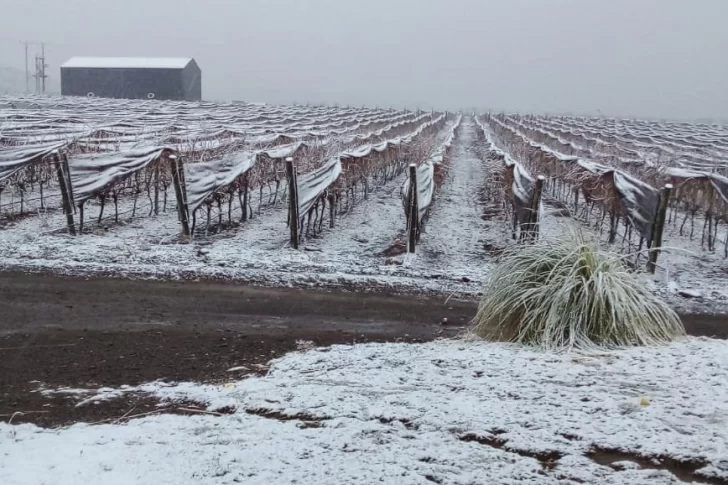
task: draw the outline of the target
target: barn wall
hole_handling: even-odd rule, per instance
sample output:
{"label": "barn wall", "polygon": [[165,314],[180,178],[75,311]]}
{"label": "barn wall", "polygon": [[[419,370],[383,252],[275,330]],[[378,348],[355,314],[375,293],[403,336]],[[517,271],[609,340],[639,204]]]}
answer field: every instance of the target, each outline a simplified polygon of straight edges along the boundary
{"label": "barn wall", "polygon": [[178,69],[153,69],[147,68],[141,69],[119,68],[61,68],[61,87],[62,95],[79,96],[86,96],[91,92],[100,97],[135,99],[147,99],[149,93],[154,93],[155,99],[166,100],[183,100],[187,98],[184,83],[184,70]]}

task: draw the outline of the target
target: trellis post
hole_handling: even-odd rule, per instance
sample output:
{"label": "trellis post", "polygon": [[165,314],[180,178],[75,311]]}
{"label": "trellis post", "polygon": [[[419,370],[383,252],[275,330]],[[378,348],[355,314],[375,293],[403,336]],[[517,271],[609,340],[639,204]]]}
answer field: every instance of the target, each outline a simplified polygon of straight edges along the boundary
{"label": "trellis post", "polygon": [[65,175],[66,186],[69,199],[74,215],[75,213],[74,197],[73,186],[71,180],[68,158],[67,154],[64,152],[61,156],[61,165]]}
{"label": "trellis post", "polygon": [[673,184],[666,184],[660,192],[658,207],[652,229],[652,234],[647,269],[649,273],[654,274],[656,270],[657,261],[662,243],[663,232],[670,195],[673,188]]}
{"label": "trellis post", "polygon": [[328,196],[329,205],[329,209],[330,223],[329,227],[333,229],[335,226],[335,206],[336,198],[335,194],[332,194]]}
{"label": "trellis post", "polygon": [[154,177],[154,214],[159,216],[159,185],[160,173],[159,160],[155,160]]}
{"label": "trellis post", "polygon": [[407,225],[408,233],[407,252],[414,253],[416,248],[417,239],[417,235],[419,228],[418,188],[417,179],[417,168],[416,164],[409,164],[409,191],[408,210]]}
{"label": "trellis post", "polygon": [[172,154],[169,157],[172,174],[173,184],[175,189],[175,193],[177,201],[178,216],[182,226],[182,234],[185,236],[190,236],[189,218],[188,211],[186,193],[186,188],[184,187],[183,162],[178,159],[177,155]]}
{"label": "trellis post", "polygon": [[63,210],[66,215],[69,234],[76,236],[73,214],[72,190],[70,187],[70,176],[68,173],[68,165],[66,156],[62,158],[57,151],[53,153],[53,159],[56,170],[62,197]]}
{"label": "trellis post", "polygon": [[289,156],[286,160],[286,168],[289,187],[289,212],[290,234],[290,241],[293,248],[298,250],[299,246],[299,224],[300,220],[299,215],[297,176],[293,158]]}
{"label": "trellis post", "polygon": [[542,196],[544,182],[546,178],[544,175],[538,175],[535,185],[531,206],[530,218],[530,237],[534,240],[538,239],[539,227],[539,209]]}
{"label": "trellis post", "polygon": [[[519,238],[519,241],[536,240],[538,236],[538,211],[542,195],[545,178],[543,175],[539,175],[536,180],[534,185],[534,189],[529,206],[526,210],[525,220],[521,225],[521,230]],[[514,239],[515,235],[516,221],[514,216]]]}

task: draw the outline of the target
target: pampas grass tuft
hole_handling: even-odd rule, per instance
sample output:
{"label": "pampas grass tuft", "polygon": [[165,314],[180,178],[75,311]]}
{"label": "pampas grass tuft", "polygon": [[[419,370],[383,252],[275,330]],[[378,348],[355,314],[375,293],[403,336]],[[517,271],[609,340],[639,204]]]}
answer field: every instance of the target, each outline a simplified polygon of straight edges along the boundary
{"label": "pampas grass tuft", "polygon": [[540,240],[532,245],[515,247],[505,252],[503,260],[488,277],[479,309],[470,329],[474,334],[485,339],[514,342],[550,349],[593,348],[609,348],[666,343],[684,335],[685,330],[677,314],[662,300],[649,291],[645,281],[626,267],[620,255],[600,251],[595,243],[587,239],[579,231],[564,237],[551,240]]}

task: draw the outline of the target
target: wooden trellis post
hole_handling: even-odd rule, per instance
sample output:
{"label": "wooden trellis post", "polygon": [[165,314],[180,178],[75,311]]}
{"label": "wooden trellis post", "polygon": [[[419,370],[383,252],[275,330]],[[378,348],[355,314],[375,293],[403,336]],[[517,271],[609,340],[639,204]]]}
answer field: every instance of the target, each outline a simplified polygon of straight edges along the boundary
{"label": "wooden trellis post", "polygon": [[336,197],[333,193],[328,196],[329,206],[329,211],[330,223],[329,227],[333,229],[335,226],[335,207]]}
{"label": "wooden trellis post", "polygon": [[654,274],[656,270],[656,265],[662,243],[662,239],[667,209],[668,208],[670,195],[673,188],[673,184],[666,184],[660,193],[658,204],[658,208],[653,225],[649,256],[647,266],[648,272]]}
{"label": "wooden trellis post", "polygon": [[242,213],[241,217],[241,221],[244,222],[248,220],[248,215],[249,181],[249,176],[247,172],[242,179],[242,198],[239,192],[239,197],[241,201],[241,209]]}
{"label": "wooden trellis post", "polygon": [[68,166],[67,158],[64,153],[63,159],[56,150],[53,154],[53,159],[61,192],[64,213],[66,214],[69,234],[75,236],[76,234],[73,213],[74,215],[72,198],[73,194],[70,184],[70,176]]}
{"label": "wooden trellis post", "polygon": [[293,157],[288,157],[286,160],[286,166],[289,189],[289,213],[290,235],[290,240],[291,244],[294,249],[299,249],[299,225],[300,221],[299,212],[297,180],[297,175]]}
{"label": "wooden trellis post", "polygon": [[[539,175],[536,180],[534,186],[534,190],[531,199],[530,204],[526,210],[525,221],[521,223],[521,231],[519,237],[519,241],[536,240],[538,236],[538,211],[542,195],[545,178],[543,175]],[[515,239],[516,221],[516,217],[514,216],[514,237]]]}
{"label": "wooden trellis post", "polygon": [[155,160],[154,177],[154,214],[159,216],[159,189],[160,173],[159,160]]}
{"label": "wooden trellis post", "polygon": [[416,248],[417,238],[419,227],[418,187],[417,180],[417,166],[414,164],[409,164],[409,188],[408,211],[407,224],[408,234],[407,251],[410,253],[414,253]]}
{"label": "wooden trellis post", "polygon": [[64,152],[61,156],[61,165],[65,175],[66,186],[69,199],[74,215],[75,213],[74,197],[73,186],[71,180],[68,158],[67,154]]}
{"label": "wooden trellis post", "polygon": [[172,176],[177,202],[178,215],[182,226],[182,234],[185,236],[190,236],[189,218],[186,193],[186,188],[184,185],[184,171],[183,162],[178,159],[177,155],[170,155],[169,157]]}
{"label": "wooden trellis post", "polygon": [[530,238],[535,241],[538,237],[539,229],[539,210],[543,189],[544,182],[546,178],[542,175],[539,175],[536,180],[533,198],[532,199],[530,217]]}

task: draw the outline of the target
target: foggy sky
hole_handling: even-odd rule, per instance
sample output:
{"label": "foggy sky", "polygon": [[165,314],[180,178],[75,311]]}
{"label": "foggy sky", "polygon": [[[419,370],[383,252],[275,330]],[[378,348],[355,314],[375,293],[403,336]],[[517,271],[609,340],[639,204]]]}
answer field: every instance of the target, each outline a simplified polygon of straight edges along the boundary
{"label": "foggy sky", "polygon": [[274,103],[319,102],[361,105],[450,109],[471,108],[533,112],[568,112],[679,118],[728,117],[727,0],[123,0],[0,0],[0,66],[24,67],[23,47],[17,40],[47,40],[47,57],[57,84],[60,73],[58,66],[70,56],[187,56],[196,58],[203,72],[204,99],[262,101]]}

